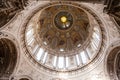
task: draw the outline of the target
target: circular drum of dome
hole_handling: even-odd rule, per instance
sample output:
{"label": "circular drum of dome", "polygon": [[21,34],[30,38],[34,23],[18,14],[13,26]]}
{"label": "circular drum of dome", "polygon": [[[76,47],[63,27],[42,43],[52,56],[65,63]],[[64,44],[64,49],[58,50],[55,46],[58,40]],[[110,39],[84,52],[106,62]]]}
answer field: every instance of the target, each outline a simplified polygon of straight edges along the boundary
{"label": "circular drum of dome", "polygon": [[27,24],[25,35],[25,40],[27,48],[27,49],[30,54],[35,60],[37,62],[41,65],[48,69],[59,71],[65,71],[74,70],[82,67],[86,65],[92,61],[95,57],[97,54],[99,49],[100,49],[102,34],[101,36],[101,31],[99,27],[99,25],[96,19],[89,13],[83,9],[78,6],[75,6],[68,3],[55,3],[52,4],[48,6],[39,11],[35,14],[34,15]]}

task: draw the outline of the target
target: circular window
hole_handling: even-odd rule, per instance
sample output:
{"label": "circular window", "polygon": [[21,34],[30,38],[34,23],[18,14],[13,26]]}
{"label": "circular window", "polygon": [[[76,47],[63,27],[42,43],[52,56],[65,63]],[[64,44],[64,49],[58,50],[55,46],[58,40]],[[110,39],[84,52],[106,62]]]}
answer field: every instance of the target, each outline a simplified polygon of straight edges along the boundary
{"label": "circular window", "polygon": [[65,12],[66,11],[62,11],[60,12],[56,15],[54,20],[56,27],[62,30],[66,30],[66,29],[70,28],[73,23],[73,19],[72,15],[68,12],[67,11]]}
{"label": "circular window", "polygon": [[25,36],[26,45],[28,50],[30,54],[35,60],[37,62],[44,67],[52,70],[61,71],[65,71],[74,70],[82,67],[86,65],[92,61],[95,57],[97,54],[101,44],[101,31],[99,27],[99,25],[96,19],[89,13],[83,9],[76,6],[65,4],[62,3],[61,5],[57,4],[56,5],[52,5],[52,4],[46,7],[39,11],[35,14],[34,15],[27,24],[27,26]]}

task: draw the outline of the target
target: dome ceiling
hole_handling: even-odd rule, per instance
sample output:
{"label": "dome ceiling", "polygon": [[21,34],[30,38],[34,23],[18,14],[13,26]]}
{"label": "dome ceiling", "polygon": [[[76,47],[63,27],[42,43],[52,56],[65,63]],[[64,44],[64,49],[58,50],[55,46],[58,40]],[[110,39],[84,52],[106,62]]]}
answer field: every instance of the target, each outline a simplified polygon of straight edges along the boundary
{"label": "dome ceiling", "polygon": [[45,45],[47,45],[44,47],[47,47],[57,51],[58,52],[62,51],[63,52],[71,51],[72,50],[78,46],[83,44],[87,38],[89,33],[88,31],[89,27],[89,21],[87,15],[82,9],[75,7],[67,5],[54,5],[56,6],[51,6],[47,8],[44,9],[41,13],[39,19],[39,29],[37,29],[37,31],[39,35],[39,39],[46,43]]}
{"label": "dome ceiling", "polygon": [[86,65],[92,61],[90,60],[93,60],[97,54],[101,44],[101,31],[98,23],[92,15],[80,7],[73,4],[72,6],[70,3],[65,2],[61,3],[63,2],[59,3],[51,3],[48,5],[47,5],[33,15],[29,21],[28,20],[27,26],[25,32],[25,39],[26,45],[28,52],[36,62],[41,65],[48,69],[52,70],[61,71],[68,71],[77,69],[82,67]]}

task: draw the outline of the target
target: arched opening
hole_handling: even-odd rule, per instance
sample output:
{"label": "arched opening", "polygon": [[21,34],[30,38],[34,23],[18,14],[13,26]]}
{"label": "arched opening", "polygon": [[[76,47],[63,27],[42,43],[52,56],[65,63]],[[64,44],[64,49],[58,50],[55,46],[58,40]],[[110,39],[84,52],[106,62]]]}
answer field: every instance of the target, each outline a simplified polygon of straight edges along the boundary
{"label": "arched opening", "polygon": [[30,79],[24,78],[19,79],[22,80],[28,80]]}
{"label": "arched opening", "polygon": [[109,74],[110,78],[110,80],[120,80],[120,60],[119,62],[120,58],[120,46],[115,48],[110,52],[110,53],[107,59],[107,70]]}
{"label": "arched opening", "polygon": [[0,41],[0,79],[8,79],[13,72],[17,61],[17,51],[13,42],[8,39],[4,38],[1,38]]}
{"label": "arched opening", "polygon": [[[117,55],[117,59],[116,59],[116,74],[117,74],[118,79],[120,79],[120,50],[119,50],[119,54]],[[119,48],[120,49],[120,48]]]}

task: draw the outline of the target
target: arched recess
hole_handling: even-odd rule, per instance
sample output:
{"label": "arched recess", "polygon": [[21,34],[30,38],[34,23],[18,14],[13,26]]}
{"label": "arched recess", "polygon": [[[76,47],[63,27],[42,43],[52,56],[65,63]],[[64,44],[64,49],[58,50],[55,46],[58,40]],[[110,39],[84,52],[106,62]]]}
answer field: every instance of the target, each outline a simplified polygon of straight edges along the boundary
{"label": "arched recess", "polygon": [[17,60],[17,50],[13,42],[10,40],[6,38],[1,38],[0,41],[0,79],[3,79],[8,80],[11,75],[13,72],[15,68]]}
{"label": "arched recess", "polygon": [[116,46],[118,47],[113,48],[110,52],[107,58],[107,71],[109,75],[110,79],[111,80],[120,80],[120,46]]}
{"label": "arched recess", "polygon": [[21,75],[17,76],[13,78],[9,79],[12,80],[33,80],[30,76],[26,75]]}
{"label": "arched recess", "polygon": [[22,79],[18,79],[21,80],[30,80],[26,78],[20,78]]}

